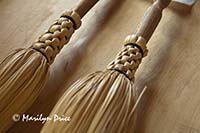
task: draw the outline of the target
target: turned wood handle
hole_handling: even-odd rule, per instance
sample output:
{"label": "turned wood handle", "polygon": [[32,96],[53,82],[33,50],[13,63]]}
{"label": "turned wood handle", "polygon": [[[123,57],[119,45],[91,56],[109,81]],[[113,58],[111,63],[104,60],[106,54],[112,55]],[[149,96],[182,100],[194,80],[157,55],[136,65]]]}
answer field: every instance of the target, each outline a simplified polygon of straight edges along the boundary
{"label": "turned wood handle", "polygon": [[77,13],[78,13],[81,18],[96,4],[99,0],[81,0],[78,4],[73,10]]}
{"label": "turned wood handle", "polygon": [[162,13],[163,9],[164,9],[170,4],[171,0],[157,0],[152,4],[153,5],[149,7],[144,16],[142,21],[136,31],[136,35],[139,36],[140,36],[144,37],[147,42],[148,42],[156,28],[160,21],[162,16]]}

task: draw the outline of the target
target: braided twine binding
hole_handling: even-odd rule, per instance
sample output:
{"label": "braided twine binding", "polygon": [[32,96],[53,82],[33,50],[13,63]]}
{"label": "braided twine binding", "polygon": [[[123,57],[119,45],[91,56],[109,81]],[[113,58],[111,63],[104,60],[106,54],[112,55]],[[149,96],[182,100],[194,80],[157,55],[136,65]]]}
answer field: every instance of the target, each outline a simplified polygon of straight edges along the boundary
{"label": "braided twine binding", "polygon": [[116,59],[109,64],[107,68],[107,69],[114,70],[118,71],[122,73],[126,76],[131,80],[134,80],[134,76],[136,71],[140,64],[142,60],[142,58],[146,56],[148,51],[146,47],[146,41],[143,37],[134,35],[130,35],[125,39],[125,43],[124,47],[121,52],[117,55]]}
{"label": "braided twine binding", "polygon": [[68,43],[71,37],[75,30],[79,28],[81,24],[81,19],[79,15],[74,11],[64,11],[66,12],[62,13],[61,17],[56,20],[49,28],[46,32],[39,37],[39,39],[30,47],[37,51],[43,54],[46,58],[49,64],[52,64],[56,56],[60,51],[66,43]]}

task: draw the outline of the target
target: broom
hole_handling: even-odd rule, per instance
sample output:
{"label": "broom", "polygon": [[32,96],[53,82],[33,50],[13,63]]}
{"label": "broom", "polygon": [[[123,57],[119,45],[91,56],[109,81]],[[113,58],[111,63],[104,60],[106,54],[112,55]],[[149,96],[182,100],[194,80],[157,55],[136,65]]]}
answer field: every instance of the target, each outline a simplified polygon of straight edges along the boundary
{"label": "broom", "polygon": [[125,40],[125,44],[123,49],[118,55],[114,61],[108,66],[106,70],[90,74],[74,83],[63,95],[58,102],[52,111],[49,117],[54,119],[54,116],[59,116],[63,118],[68,118],[68,122],[58,121],[47,121],[40,132],[46,133],[53,132],[122,132],[127,133],[134,132],[134,128],[136,117],[135,111],[137,104],[145,89],[139,94],[138,93],[134,84],[134,75],[136,70],[141,62],[143,57],[147,56],[147,50],[146,45],[152,35],[158,24],[161,18],[162,14],[162,10],[168,6],[171,0],[156,0],[153,4],[147,11],[142,22],[139,26],[135,35],[128,36]]}
{"label": "broom", "polygon": [[74,10],[65,11],[60,18],[55,21],[49,28],[47,32],[40,36],[38,40],[30,47],[26,49],[19,49],[14,51],[3,60],[0,64],[0,126],[0,131],[4,131],[10,127],[13,122],[11,117],[15,114],[21,114],[27,110],[31,105],[40,93],[48,78],[49,67],[53,62],[56,56],[62,48],[70,39],[75,30],[79,28],[81,24],[81,19],[99,0],[81,0]]}

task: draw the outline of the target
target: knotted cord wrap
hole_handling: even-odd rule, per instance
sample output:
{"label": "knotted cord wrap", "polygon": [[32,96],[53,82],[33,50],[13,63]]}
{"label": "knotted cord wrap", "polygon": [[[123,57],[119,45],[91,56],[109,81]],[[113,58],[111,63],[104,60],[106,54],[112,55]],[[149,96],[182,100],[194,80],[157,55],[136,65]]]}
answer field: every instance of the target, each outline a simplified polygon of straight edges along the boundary
{"label": "knotted cord wrap", "polygon": [[110,63],[107,68],[108,69],[115,70],[120,72],[124,74],[131,80],[134,80],[134,76],[136,71],[140,64],[142,60],[142,58],[146,56],[148,52],[146,45],[146,41],[143,37],[134,35],[130,35],[125,39],[124,43],[125,42],[124,48],[122,50],[117,56],[115,60]]}
{"label": "knotted cord wrap", "polygon": [[52,64],[56,56],[60,51],[66,43],[68,43],[71,37],[75,30],[79,28],[81,25],[81,19],[79,15],[74,11],[70,10],[63,12],[61,16],[54,22],[44,34],[40,36],[38,40],[30,47],[37,51],[38,51],[43,54],[46,58],[49,64]]}

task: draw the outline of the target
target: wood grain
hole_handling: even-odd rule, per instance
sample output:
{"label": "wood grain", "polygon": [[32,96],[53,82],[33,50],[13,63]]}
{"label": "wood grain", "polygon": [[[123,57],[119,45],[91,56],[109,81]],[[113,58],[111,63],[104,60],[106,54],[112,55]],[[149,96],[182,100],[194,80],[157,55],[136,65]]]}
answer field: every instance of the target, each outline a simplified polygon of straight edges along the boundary
{"label": "wood grain", "polygon": [[[143,61],[137,72],[136,81],[138,87],[148,86],[147,91],[142,100],[138,109],[139,113],[136,133],[196,133],[200,132],[200,90],[199,92],[200,80],[199,61],[200,37],[200,20],[199,16],[200,8],[200,2],[198,1],[189,14],[174,11],[170,9],[165,9],[162,20],[148,44],[149,54]],[[51,68],[51,76],[48,84],[44,91],[27,113],[28,114],[38,114],[42,113],[47,115],[67,86],[71,85],[74,81],[91,72],[104,69],[110,61],[112,61],[121,48],[125,37],[129,34],[133,32],[148,6],[150,5],[149,1],[142,0],[127,0],[123,1],[117,0],[113,1],[102,0],[98,4],[83,20],[83,25],[73,38],[68,46],[63,49]],[[37,0],[0,0],[0,58],[1,60],[12,50],[19,47],[27,47],[51,24],[54,19],[58,17],[63,10],[74,7],[77,1],[67,0],[62,0],[58,1],[52,0],[45,0],[41,1]],[[30,131],[35,132],[40,130],[42,124],[33,122],[27,123],[19,122],[12,127],[9,132],[25,132]]]}

